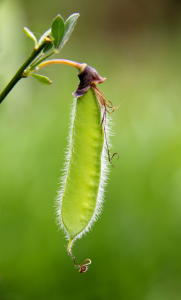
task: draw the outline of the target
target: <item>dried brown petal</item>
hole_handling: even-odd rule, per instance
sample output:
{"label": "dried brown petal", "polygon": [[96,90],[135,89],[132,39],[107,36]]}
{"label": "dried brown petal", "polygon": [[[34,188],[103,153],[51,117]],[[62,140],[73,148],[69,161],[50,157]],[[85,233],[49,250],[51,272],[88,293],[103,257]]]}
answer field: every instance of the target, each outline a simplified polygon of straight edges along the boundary
{"label": "dried brown petal", "polygon": [[93,82],[98,84],[104,82],[106,78],[101,77],[95,69],[87,65],[86,65],[84,69],[78,76],[80,80],[78,87],[74,93],[73,92],[74,97],[78,98],[79,97],[83,96],[88,90]]}

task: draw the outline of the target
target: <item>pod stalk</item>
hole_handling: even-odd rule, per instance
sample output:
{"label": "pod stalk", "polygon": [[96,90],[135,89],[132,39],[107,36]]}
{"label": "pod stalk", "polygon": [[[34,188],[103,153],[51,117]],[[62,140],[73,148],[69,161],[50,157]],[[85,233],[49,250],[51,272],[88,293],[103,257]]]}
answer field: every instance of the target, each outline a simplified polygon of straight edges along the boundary
{"label": "pod stalk", "polygon": [[51,59],[53,60],[48,60],[41,63],[36,69],[37,70],[43,67],[45,67],[49,65],[58,64],[63,64],[71,66],[77,68],[78,72],[78,75],[82,73],[86,67],[88,65],[84,63],[78,63],[74,61],[63,59]]}

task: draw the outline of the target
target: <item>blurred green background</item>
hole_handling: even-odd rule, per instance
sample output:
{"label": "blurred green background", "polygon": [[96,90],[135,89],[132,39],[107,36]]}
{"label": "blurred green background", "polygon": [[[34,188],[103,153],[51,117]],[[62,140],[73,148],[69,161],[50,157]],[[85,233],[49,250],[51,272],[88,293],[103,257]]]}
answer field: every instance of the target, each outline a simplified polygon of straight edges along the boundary
{"label": "blurred green background", "polygon": [[0,0],[0,89],[1,91],[33,49],[33,42],[25,36],[22,29],[26,25],[38,36],[48,29],[54,17],[59,13],[66,19],[71,13],[80,12],[80,18],[70,39],[57,57],[70,59],[80,62],[85,62],[98,70],[99,74],[108,79],[99,87],[106,98],[111,100],[116,107],[121,102],[121,107],[112,114],[115,135],[111,137],[113,146],[112,151],[119,152],[120,158],[115,169],[110,167],[110,175],[105,197],[104,209],[101,216],[87,235],[75,243],[73,253],[80,264],[87,256],[93,260],[87,273],[79,275],[66,251],[67,242],[55,221],[55,200],[64,159],[64,153],[67,143],[70,110],[73,98],[72,93],[76,89],[78,82],[75,69],[65,66],[52,66],[43,71],[54,83],[50,86],[42,86],[33,78],[21,80],[0,106],[0,300],[8,300],[41,299],[45,300],[72,299],[174,300],[181,300],[181,58],[181,1],[171,0],[102,0],[98,1],[68,0],[33,0],[29,1],[17,0]]}

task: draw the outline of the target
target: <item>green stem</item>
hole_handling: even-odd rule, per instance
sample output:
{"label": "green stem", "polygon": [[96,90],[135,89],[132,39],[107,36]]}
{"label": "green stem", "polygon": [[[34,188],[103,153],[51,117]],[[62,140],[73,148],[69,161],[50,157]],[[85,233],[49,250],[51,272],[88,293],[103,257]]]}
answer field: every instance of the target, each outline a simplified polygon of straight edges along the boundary
{"label": "green stem", "polygon": [[5,88],[0,95],[0,103],[1,103],[12,89],[21,78],[26,77],[23,73],[24,73],[24,71],[37,56],[42,50],[46,45],[46,44],[50,42],[47,38],[38,48],[35,48],[31,55],[27,58],[27,59],[14,76]]}
{"label": "green stem", "polygon": [[51,60],[45,61],[38,65],[37,70],[43,67],[45,67],[49,65],[56,64],[63,64],[67,65],[72,66],[78,69],[78,75],[83,72],[85,68],[88,65],[84,63],[78,63],[70,60],[64,59],[53,59]]}

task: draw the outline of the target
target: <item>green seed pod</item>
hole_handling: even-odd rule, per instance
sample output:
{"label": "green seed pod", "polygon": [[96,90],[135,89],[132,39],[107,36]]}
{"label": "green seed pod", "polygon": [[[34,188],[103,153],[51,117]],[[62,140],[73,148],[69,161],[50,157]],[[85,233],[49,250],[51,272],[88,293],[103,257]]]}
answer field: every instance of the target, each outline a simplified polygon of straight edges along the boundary
{"label": "green seed pod", "polygon": [[106,170],[104,160],[104,150],[103,152],[104,136],[102,128],[102,118],[101,109],[94,90],[91,88],[81,97],[75,98],[72,116],[72,122],[70,131],[68,151],[62,184],[62,187],[59,193],[59,204],[58,217],[62,228],[64,229],[69,240],[69,255],[71,244],[76,238],[80,238],[84,233],[88,231],[99,214],[101,209]]}
{"label": "green seed pod", "polygon": [[108,155],[109,161],[111,161],[107,142],[106,117],[107,107],[111,108],[114,112],[113,106],[107,104],[103,96],[95,84],[103,82],[105,79],[100,77],[95,69],[85,65],[82,71],[79,75],[80,83],[74,95],[75,96],[69,138],[69,142],[64,171],[64,175],[62,179],[61,189],[58,196],[58,219],[59,223],[64,230],[69,241],[68,246],[68,252],[81,273],[87,271],[90,260],[86,259],[81,266],[77,265],[71,251],[72,243],[78,238],[88,231],[98,216],[101,210],[107,171],[106,156],[106,150]]}
{"label": "green seed pod", "polygon": [[57,218],[60,225],[64,230],[69,241],[68,246],[68,253],[72,258],[80,273],[86,272],[90,263],[90,259],[86,259],[80,266],[76,264],[75,259],[71,253],[71,247],[74,241],[88,231],[98,216],[101,210],[107,171],[107,157],[111,164],[112,159],[117,153],[110,156],[108,141],[107,113],[111,113],[116,109],[113,105],[111,101],[106,102],[105,98],[96,85],[105,81],[97,72],[96,70],[84,63],[82,64],[72,61],[61,59],[56,59],[43,62],[39,64],[38,69],[53,64],[63,64],[72,66],[78,69],[78,76],[80,80],[78,87],[74,93],[74,104],[72,112],[72,117],[69,138],[69,142],[64,170],[64,174],[61,181],[61,188],[58,194],[57,201]]}

